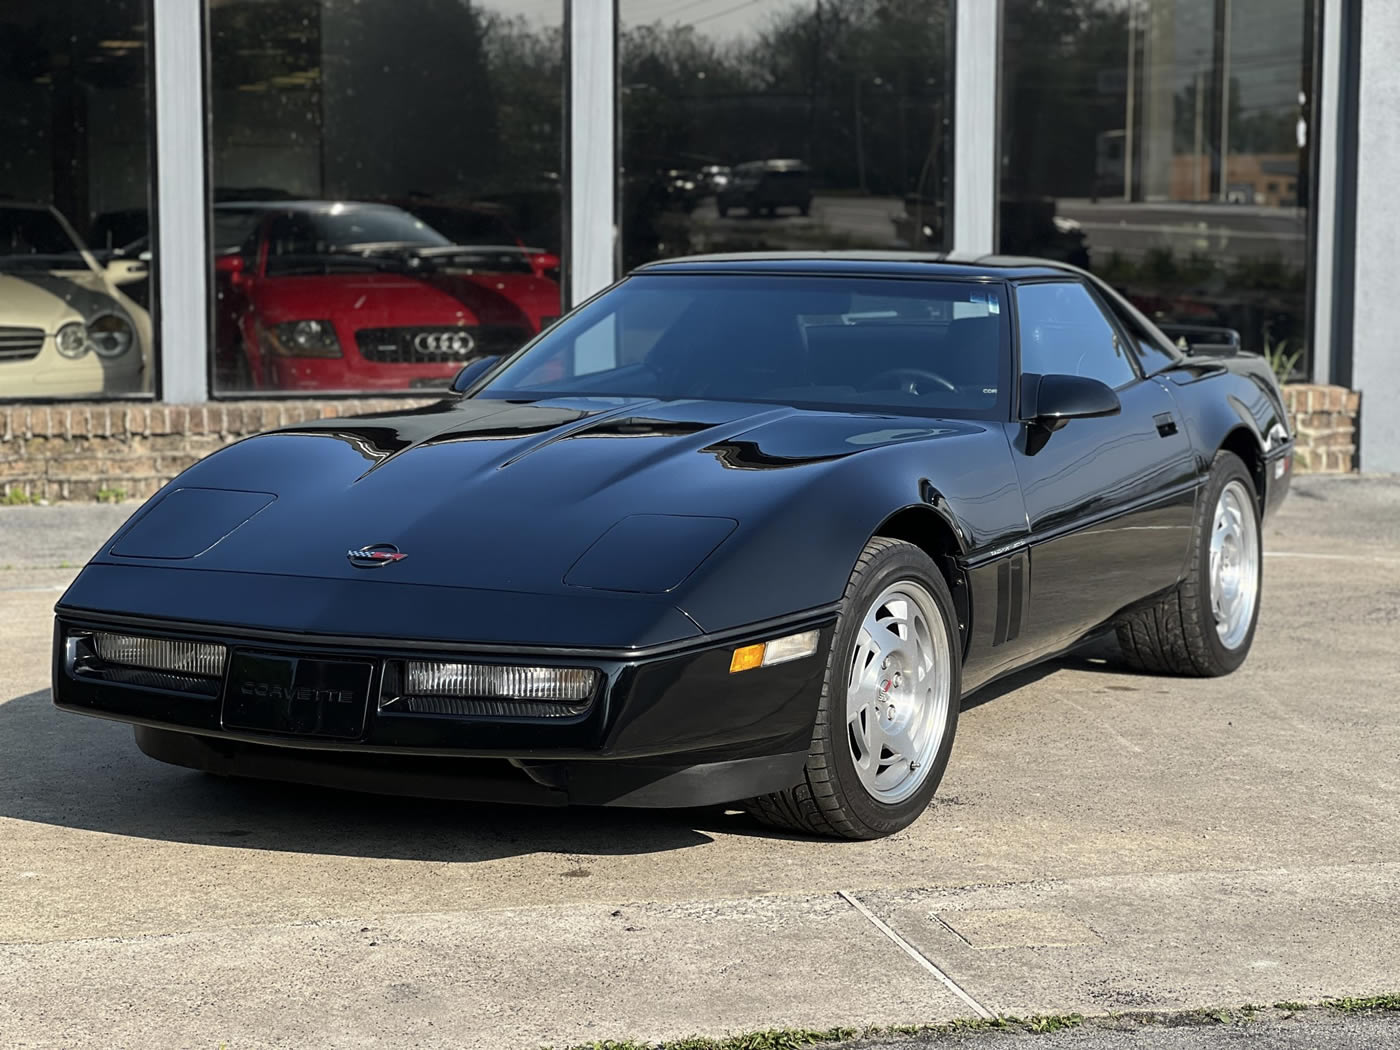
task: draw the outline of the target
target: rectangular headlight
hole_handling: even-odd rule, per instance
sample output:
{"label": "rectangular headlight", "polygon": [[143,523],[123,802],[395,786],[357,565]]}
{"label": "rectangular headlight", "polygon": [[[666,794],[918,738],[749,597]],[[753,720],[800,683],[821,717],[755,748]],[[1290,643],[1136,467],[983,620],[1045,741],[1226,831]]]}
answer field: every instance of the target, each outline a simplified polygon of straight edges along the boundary
{"label": "rectangular headlight", "polygon": [[591,669],[496,665],[409,660],[405,662],[403,693],[413,696],[424,696],[580,702],[589,698],[597,686],[598,672]]}
{"label": "rectangular headlight", "polygon": [[96,654],[103,662],[131,667],[210,678],[222,677],[227,652],[226,647],[220,644],[140,636],[97,631],[91,634],[91,643]]}

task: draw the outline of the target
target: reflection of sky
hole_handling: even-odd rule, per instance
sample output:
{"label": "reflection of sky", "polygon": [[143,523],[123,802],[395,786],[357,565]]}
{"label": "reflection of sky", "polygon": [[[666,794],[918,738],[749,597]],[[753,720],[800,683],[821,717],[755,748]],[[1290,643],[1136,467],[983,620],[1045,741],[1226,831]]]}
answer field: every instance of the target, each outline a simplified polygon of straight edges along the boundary
{"label": "reflection of sky", "polygon": [[[1229,74],[1245,116],[1265,110],[1292,110],[1295,106],[1301,78],[1304,16],[1304,0],[1227,0],[1230,17]],[[1174,15],[1176,90],[1183,91],[1191,84],[1197,72],[1211,73],[1214,59],[1214,21],[1217,0],[1149,0],[1153,10],[1169,5]]]}
{"label": "reflection of sky", "polygon": [[619,15],[623,26],[633,26],[658,22],[668,26],[688,25],[707,36],[722,40],[751,36],[768,25],[774,14],[803,6],[811,6],[813,0],[620,0]]}
{"label": "reflection of sky", "polygon": [[[1230,71],[1244,113],[1294,108],[1299,85],[1303,42],[1304,0],[1228,0],[1231,26]],[[776,13],[813,4],[813,0],[620,0],[620,20],[625,27],[659,22],[667,26],[688,25],[707,36],[722,40],[752,35],[766,27]],[[1183,90],[1191,83],[1198,69],[1208,72],[1213,60],[1214,13],[1217,0],[1139,0],[1141,11],[1170,10],[1175,24],[1176,91]],[[557,5],[557,0],[518,0],[522,14]],[[1102,0],[1106,8],[1124,9],[1132,0]]]}
{"label": "reflection of sky", "polygon": [[523,17],[532,28],[562,25],[565,0],[472,0],[471,6],[478,9],[512,17]]}

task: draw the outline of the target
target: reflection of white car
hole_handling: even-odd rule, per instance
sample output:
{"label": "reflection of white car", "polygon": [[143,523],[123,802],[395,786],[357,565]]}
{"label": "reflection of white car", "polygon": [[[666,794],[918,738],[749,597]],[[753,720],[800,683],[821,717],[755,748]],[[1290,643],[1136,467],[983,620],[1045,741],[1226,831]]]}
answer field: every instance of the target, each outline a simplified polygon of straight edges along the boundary
{"label": "reflection of white car", "polygon": [[0,398],[124,395],[146,391],[150,387],[152,335],[149,313],[121,292],[117,286],[146,278],[146,267],[132,260],[116,260],[104,270],[82,243],[68,222],[50,206],[8,203],[0,204]]}

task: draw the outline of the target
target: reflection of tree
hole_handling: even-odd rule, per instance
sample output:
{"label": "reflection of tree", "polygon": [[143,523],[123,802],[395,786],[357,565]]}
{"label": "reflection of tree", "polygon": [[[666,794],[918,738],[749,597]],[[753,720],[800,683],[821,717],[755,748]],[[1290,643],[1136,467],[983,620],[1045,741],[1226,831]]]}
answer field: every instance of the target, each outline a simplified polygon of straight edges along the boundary
{"label": "reflection of tree", "polygon": [[1098,135],[1124,126],[1128,17],[1124,6],[1104,0],[1005,0],[1003,45],[1002,124],[1002,192],[1007,195],[1090,196],[1094,192]]}
{"label": "reflection of tree", "polygon": [[1153,247],[1134,260],[1114,253],[1095,267],[1097,273],[1158,320],[1175,323],[1193,323],[1231,327],[1241,332],[1244,350],[1261,353],[1267,340],[1287,339],[1294,348],[1302,348],[1306,339],[1305,310],[1306,270],[1278,256],[1246,257],[1227,265],[1213,256],[1195,252],[1180,258],[1168,247]]}
{"label": "reflection of tree", "polygon": [[336,197],[402,200],[413,197],[459,201],[494,199],[510,204],[515,229],[533,244],[559,249],[559,188],[563,141],[563,41],[560,26],[533,28],[525,19],[487,10],[469,0],[217,0],[211,5],[212,79],[219,92],[212,119],[217,159],[246,146],[271,190]]}
{"label": "reflection of tree", "polygon": [[863,189],[871,193],[940,195],[948,157],[950,13],[946,4],[917,0],[807,0],[773,16],[767,27],[749,39],[720,45],[689,26],[641,25],[623,29],[620,60],[623,97],[623,157],[630,176],[659,169],[789,156],[801,158],[813,167],[817,183],[828,189]]}
{"label": "reflection of tree", "polygon": [[457,0],[416,0],[411,6],[389,0],[350,3],[345,0],[325,0],[322,22],[325,104],[325,181],[334,194],[353,197],[420,192],[439,195],[461,185],[479,185],[500,176],[501,133],[494,89],[486,70],[481,21],[474,7]]}

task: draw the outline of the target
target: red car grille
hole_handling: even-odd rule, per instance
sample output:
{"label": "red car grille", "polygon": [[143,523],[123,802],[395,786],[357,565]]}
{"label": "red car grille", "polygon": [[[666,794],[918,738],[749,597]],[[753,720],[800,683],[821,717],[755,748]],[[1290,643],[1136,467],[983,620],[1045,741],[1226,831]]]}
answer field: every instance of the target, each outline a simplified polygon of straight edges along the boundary
{"label": "red car grille", "polygon": [[402,364],[423,364],[467,361],[478,357],[510,353],[535,334],[528,328],[511,325],[487,325],[483,326],[421,326],[361,329],[356,332],[357,347],[364,359],[377,363]]}
{"label": "red car grille", "polygon": [[45,336],[43,329],[37,328],[0,326],[0,361],[21,361],[35,358],[42,347]]}

